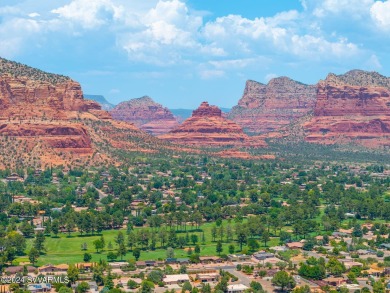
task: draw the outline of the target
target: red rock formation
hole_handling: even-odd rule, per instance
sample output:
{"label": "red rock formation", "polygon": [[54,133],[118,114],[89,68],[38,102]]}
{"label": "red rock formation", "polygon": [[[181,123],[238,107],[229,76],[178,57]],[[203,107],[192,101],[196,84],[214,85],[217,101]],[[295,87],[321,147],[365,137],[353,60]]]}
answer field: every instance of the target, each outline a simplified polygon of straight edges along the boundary
{"label": "red rock formation", "polygon": [[182,125],[167,134],[159,136],[159,138],[180,144],[184,144],[206,146],[255,146],[257,147],[266,145],[263,140],[253,139],[247,136],[239,125],[227,119],[222,117],[222,112],[217,106],[210,106],[207,102],[203,102],[198,109],[196,109],[191,117],[184,121]]}
{"label": "red rock formation", "polygon": [[133,123],[150,134],[157,135],[166,133],[178,126],[179,124],[177,120],[170,111],[170,110],[155,102],[149,97],[144,97],[120,103],[113,110],[109,111],[114,119]]}
{"label": "red rock formation", "polygon": [[318,83],[317,90],[317,101],[313,119],[308,122],[304,125],[307,134],[305,139],[310,142],[315,142],[331,144],[336,143],[351,142],[351,141],[369,146],[390,145],[390,79],[373,72],[367,72],[355,70],[339,76],[331,74],[324,80]]}
{"label": "red rock formation", "polygon": [[43,124],[25,124],[8,123],[4,124],[0,124],[0,135],[5,135],[9,137],[14,137],[23,138],[27,140],[34,139],[38,137],[42,140],[46,142],[48,146],[57,149],[83,149],[87,152],[91,152],[91,140],[85,128],[82,124],[60,125],[55,123]]}
{"label": "red rock formation", "polygon": [[[32,157],[50,156],[59,158],[58,154],[71,153],[84,156],[90,156],[95,150],[91,137],[91,133],[97,130],[87,126],[84,122],[89,120],[102,121],[110,121],[111,117],[108,112],[102,110],[98,103],[84,99],[80,84],[64,76],[49,73],[14,62],[0,58],[0,139],[2,148],[7,149],[19,142],[22,148],[14,148],[16,158],[30,162]],[[8,158],[9,162],[15,158]],[[65,161],[61,159],[61,164]],[[10,140],[14,143],[9,144]]]}
{"label": "red rock formation", "polygon": [[72,80],[64,81],[55,85],[45,81],[41,81],[33,80],[28,77],[14,77],[8,74],[0,75],[0,107],[1,111],[0,115],[3,119],[8,117],[24,119],[40,118],[51,119],[67,119],[73,116],[75,112],[90,112],[102,119],[107,119],[111,117],[105,111],[101,111],[101,108],[98,103],[88,100],[84,100],[80,84]]}
{"label": "red rock formation", "polygon": [[266,85],[253,81],[247,81],[243,96],[238,103],[227,116],[232,120],[244,128],[244,130],[253,133],[265,133],[277,131],[292,123],[293,123],[313,110],[315,102],[315,86],[302,84],[286,77],[274,78]]}

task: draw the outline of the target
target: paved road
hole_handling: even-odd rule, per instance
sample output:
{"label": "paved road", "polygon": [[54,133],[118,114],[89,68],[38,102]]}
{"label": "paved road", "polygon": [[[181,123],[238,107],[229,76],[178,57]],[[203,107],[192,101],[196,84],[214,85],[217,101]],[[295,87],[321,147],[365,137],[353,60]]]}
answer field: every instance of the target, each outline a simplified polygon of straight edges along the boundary
{"label": "paved road", "polygon": [[237,277],[241,283],[249,287],[250,287],[250,284],[252,281],[247,275],[241,272],[234,269],[226,269],[226,271]]}
{"label": "paved road", "polygon": [[88,182],[86,185],[87,189],[89,187],[93,187],[98,191],[99,195],[99,201],[108,196],[108,195],[101,190],[97,188],[92,184],[94,183]]}

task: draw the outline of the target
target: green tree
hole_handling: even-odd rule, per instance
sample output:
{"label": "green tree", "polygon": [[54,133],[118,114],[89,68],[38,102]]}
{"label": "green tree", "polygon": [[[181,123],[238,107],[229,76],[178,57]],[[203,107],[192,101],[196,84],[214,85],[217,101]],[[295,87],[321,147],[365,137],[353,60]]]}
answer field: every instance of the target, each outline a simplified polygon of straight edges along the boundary
{"label": "green tree", "polygon": [[59,289],[58,293],[73,293],[73,290],[71,288],[64,286],[63,286]]}
{"label": "green tree", "polygon": [[118,248],[117,251],[117,255],[121,258],[119,259],[123,260],[123,256],[125,256],[127,252],[127,250],[123,241],[122,243],[120,243]]}
{"label": "green tree", "polygon": [[34,236],[34,229],[32,225],[27,221],[25,221],[20,225],[19,229],[23,234],[24,236],[29,238]]}
{"label": "green tree", "polygon": [[260,247],[260,246],[256,239],[251,238],[249,239],[248,239],[247,243],[249,250],[253,252],[259,249]]}
{"label": "green tree", "polygon": [[46,250],[44,244],[45,240],[45,236],[43,232],[38,232],[34,241],[33,246],[39,253],[41,253]]}
{"label": "green tree", "polygon": [[247,240],[247,236],[248,232],[247,229],[237,227],[237,233],[236,231],[237,237],[237,241],[240,246],[240,251],[242,251],[242,247],[244,243],[245,244]]}
{"label": "green tree", "polygon": [[214,242],[217,236],[217,227],[215,226],[213,226],[211,230],[212,240]]}
{"label": "green tree", "polygon": [[379,280],[375,282],[374,281],[373,288],[373,292],[376,293],[384,293],[386,292],[385,287],[385,285]]}
{"label": "green tree", "polygon": [[108,261],[115,261],[113,260],[117,259],[118,255],[115,253],[111,251],[107,253],[107,257]]}
{"label": "green tree", "polygon": [[139,287],[140,285],[138,283],[131,279],[129,279],[129,281],[127,283],[127,287],[130,289],[135,289]]}
{"label": "green tree", "polygon": [[84,253],[84,257],[83,258],[84,262],[88,262],[92,259],[92,255],[89,253]]}
{"label": "green tree", "polygon": [[124,235],[120,230],[115,238],[115,242],[119,247],[122,243],[124,246],[125,240]]}
{"label": "green tree", "polygon": [[296,284],[294,278],[291,276],[285,271],[280,271],[276,273],[272,279],[272,283],[276,286],[280,287],[283,292],[287,287],[287,289],[291,289],[295,287]]}
{"label": "green tree", "polygon": [[77,292],[75,293],[83,293],[88,292],[88,291],[90,288],[89,284],[87,282],[83,281],[84,282],[80,282],[77,286],[75,291]]}
{"label": "green tree", "polygon": [[154,284],[152,282],[145,280],[141,283],[141,288],[140,292],[143,293],[152,293],[154,289]]}
{"label": "green tree", "polygon": [[166,258],[174,258],[175,256],[174,249],[172,247],[168,247],[166,253]]}
{"label": "green tree", "polygon": [[291,292],[295,293],[310,293],[311,291],[309,286],[308,285],[304,285],[306,286],[303,286],[296,288]]}
{"label": "green tree", "polygon": [[192,286],[190,282],[189,281],[185,281],[187,282],[184,282],[182,289],[182,293],[189,292],[193,291],[192,290]]}
{"label": "green tree", "polygon": [[75,265],[71,264],[69,267],[67,271],[67,275],[71,284],[76,282],[78,279],[79,275],[79,271],[77,267]]}
{"label": "green tree", "polygon": [[139,248],[135,248],[133,251],[133,255],[138,262],[138,260],[141,254],[141,250]]}
{"label": "green tree", "polygon": [[10,231],[12,232],[7,233],[6,239],[7,237],[7,242],[8,246],[12,247],[15,249],[16,255],[23,255],[26,248],[26,240],[22,234],[21,236],[18,232],[14,231]]}
{"label": "green tree", "polygon": [[256,292],[261,292],[263,291],[263,287],[262,286],[259,282],[253,281],[250,283],[250,287],[254,292],[258,293]]}
{"label": "green tree", "polygon": [[223,250],[222,242],[220,241],[218,241],[216,247],[216,251],[218,254],[219,256]]}
{"label": "green tree", "polygon": [[55,219],[51,224],[51,230],[55,236],[57,236],[59,232],[60,224],[58,219]]}
{"label": "green tree", "polygon": [[95,248],[97,253],[99,253],[99,250],[102,250],[104,248],[104,244],[101,239],[97,239],[93,241],[93,244]]}
{"label": "green tree", "polygon": [[40,255],[39,251],[34,247],[32,247],[30,251],[28,256],[30,261],[32,264],[32,266],[33,264],[34,266],[37,261]]}
{"label": "green tree", "polygon": [[162,271],[158,270],[153,270],[148,274],[147,279],[148,280],[154,283],[154,284],[158,284],[158,283],[162,282],[164,275],[164,273]]}
{"label": "green tree", "polygon": [[191,234],[190,239],[191,237],[191,241],[193,244],[194,246],[198,241],[198,236],[195,234]]}
{"label": "green tree", "polygon": [[330,258],[326,266],[329,273],[337,277],[340,277],[344,272],[345,274],[346,269],[343,263],[342,263],[335,258]]}
{"label": "green tree", "polygon": [[261,236],[261,240],[264,242],[264,246],[267,247],[267,243],[270,239],[270,235],[268,231],[264,231]]}

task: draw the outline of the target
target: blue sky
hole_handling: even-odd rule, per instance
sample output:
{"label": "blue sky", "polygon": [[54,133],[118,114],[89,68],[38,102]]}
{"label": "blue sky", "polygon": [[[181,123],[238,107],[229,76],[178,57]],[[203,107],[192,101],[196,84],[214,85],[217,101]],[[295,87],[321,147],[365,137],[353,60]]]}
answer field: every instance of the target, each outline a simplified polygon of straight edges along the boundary
{"label": "blue sky", "polygon": [[315,83],[331,72],[340,74],[352,69],[373,70],[390,77],[390,0],[281,0],[275,1],[261,0],[14,0],[2,0],[0,4],[0,56],[53,72],[68,75],[81,83],[86,94],[101,94],[114,103],[146,95],[171,108],[195,108],[204,100],[222,107],[234,106],[242,94],[246,80],[250,79],[265,83],[273,77],[286,76],[305,83]]}

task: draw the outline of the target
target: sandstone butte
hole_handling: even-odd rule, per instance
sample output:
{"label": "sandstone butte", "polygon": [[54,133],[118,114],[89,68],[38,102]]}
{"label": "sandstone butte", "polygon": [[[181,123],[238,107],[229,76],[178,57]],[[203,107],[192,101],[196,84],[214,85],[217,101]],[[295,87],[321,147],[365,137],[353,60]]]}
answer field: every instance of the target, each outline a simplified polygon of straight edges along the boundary
{"label": "sandstone butte", "polygon": [[278,131],[306,116],[314,107],[316,99],[316,87],[313,85],[308,85],[298,82],[286,77],[278,77],[270,80],[267,85],[254,81],[247,81],[243,95],[236,106],[228,113],[228,118],[240,125],[246,132],[261,134]]}
{"label": "sandstone butte", "polygon": [[[37,69],[1,58],[0,59],[0,144],[2,148],[0,155],[0,165],[5,161],[9,162],[19,160],[19,164],[23,159],[31,163],[31,159],[43,159],[50,163],[66,164],[71,158],[59,155],[59,153],[71,153],[79,156],[87,156],[92,157],[97,151],[93,142],[103,140],[102,131],[93,127],[86,121],[95,121],[104,124],[106,128],[115,128],[118,133],[112,132],[119,137],[124,131],[136,133],[142,133],[134,125],[113,121],[109,113],[105,111],[95,102],[84,99],[80,84],[65,76],[47,73]],[[15,155],[7,158],[7,153],[11,152]],[[105,154],[99,154],[103,158],[107,158]],[[119,144],[114,138],[113,143]]]}
{"label": "sandstone butte", "polygon": [[263,147],[267,145],[262,139],[250,137],[244,133],[241,127],[232,121],[223,117],[222,112],[217,106],[210,106],[207,102],[203,102],[198,109],[194,110],[191,117],[187,119],[179,126],[167,134],[159,136],[159,138],[178,144],[184,144],[198,146],[223,147],[224,146],[242,146]]}
{"label": "sandstone butte", "polygon": [[342,75],[329,74],[325,80],[319,82],[317,86],[317,100],[314,112],[314,116],[310,121],[305,123],[304,127],[306,134],[306,141],[310,142],[330,144],[339,143],[356,143],[371,147],[384,146],[390,146],[390,78],[385,77],[375,72],[367,72],[359,70],[354,70]]}
{"label": "sandstone butte", "polygon": [[155,102],[149,97],[145,96],[143,97],[120,103],[113,109],[110,112],[114,119],[133,123],[141,129],[153,135],[158,135],[167,133],[178,126],[179,123],[170,110]]}

